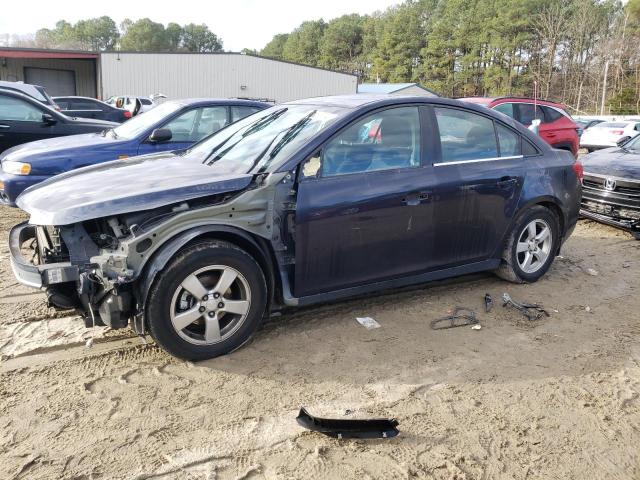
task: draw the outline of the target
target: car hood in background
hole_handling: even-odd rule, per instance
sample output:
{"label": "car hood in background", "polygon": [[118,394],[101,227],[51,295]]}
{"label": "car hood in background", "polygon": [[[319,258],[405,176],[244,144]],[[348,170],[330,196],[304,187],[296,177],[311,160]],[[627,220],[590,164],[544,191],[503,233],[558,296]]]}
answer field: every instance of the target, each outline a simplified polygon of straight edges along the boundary
{"label": "car hood in background", "polygon": [[232,173],[216,172],[209,166],[168,153],[162,153],[109,162],[72,171],[47,180],[26,190],[17,200],[17,205],[31,215],[30,223],[41,225],[67,225],[87,220],[155,208],[192,199],[245,189],[250,183],[253,175]]}
{"label": "car hood in background", "polygon": [[581,163],[583,164],[585,175],[590,173],[599,175],[624,178],[640,180],[640,152],[628,152],[618,147],[614,147],[595,152],[587,155],[581,158]]}
{"label": "car hood in background", "polygon": [[[2,160],[17,161],[30,163],[32,167],[32,174],[43,174],[52,175],[68,171],[76,167],[77,155],[88,158],[93,152],[113,149],[117,150],[119,146],[124,145],[129,140],[115,139],[109,134],[105,136],[101,133],[88,133],[83,134],[64,136],[35,141],[19,145],[5,151],[2,155]],[[113,157],[114,161],[118,157],[116,152]]]}

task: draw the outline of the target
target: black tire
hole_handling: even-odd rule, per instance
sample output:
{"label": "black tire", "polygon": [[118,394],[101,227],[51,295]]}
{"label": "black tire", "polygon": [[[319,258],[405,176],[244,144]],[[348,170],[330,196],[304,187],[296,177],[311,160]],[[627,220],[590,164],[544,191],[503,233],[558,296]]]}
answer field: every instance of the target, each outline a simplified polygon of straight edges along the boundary
{"label": "black tire", "polygon": [[[260,267],[253,257],[241,249],[230,243],[222,241],[207,241],[192,245],[179,252],[157,276],[150,290],[145,308],[146,324],[151,335],[160,346],[172,355],[187,360],[204,360],[229,353],[243,345],[258,328],[264,315],[267,302],[267,288],[264,275]],[[250,293],[250,304],[247,315],[229,334],[228,338],[221,338],[216,344],[195,344],[188,341],[173,326],[171,313],[174,306],[174,298],[179,290],[184,279],[195,272],[212,265],[230,267],[241,274]],[[190,328],[198,328],[198,324],[193,324]],[[191,301],[196,301],[194,296]]]}
{"label": "black tire", "polygon": [[[495,272],[497,276],[513,283],[532,283],[537,281],[547,272],[557,253],[560,239],[559,224],[559,220],[554,212],[540,205],[535,205],[519,215],[505,243],[501,258],[501,264]],[[535,220],[543,221],[550,227],[551,233],[551,237],[549,253],[546,259],[535,272],[526,272],[522,269],[518,259],[517,244],[520,236],[528,225]]]}

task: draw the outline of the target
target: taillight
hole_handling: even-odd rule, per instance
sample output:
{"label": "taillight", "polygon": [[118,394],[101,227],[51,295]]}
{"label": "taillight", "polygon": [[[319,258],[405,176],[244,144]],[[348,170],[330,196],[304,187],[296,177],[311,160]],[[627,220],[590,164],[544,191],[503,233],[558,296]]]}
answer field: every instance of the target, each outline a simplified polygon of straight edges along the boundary
{"label": "taillight", "polygon": [[614,135],[620,135],[624,134],[624,130],[612,130],[610,133]]}
{"label": "taillight", "polygon": [[572,167],[578,179],[579,179],[581,183],[584,177],[584,169],[582,164],[580,161],[576,160],[573,165]]}
{"label": "taillight", "polygon": [[124,113],[124,117],[127,119],[131,118],[132,116],[131,112],[127,110],[125,110]]}

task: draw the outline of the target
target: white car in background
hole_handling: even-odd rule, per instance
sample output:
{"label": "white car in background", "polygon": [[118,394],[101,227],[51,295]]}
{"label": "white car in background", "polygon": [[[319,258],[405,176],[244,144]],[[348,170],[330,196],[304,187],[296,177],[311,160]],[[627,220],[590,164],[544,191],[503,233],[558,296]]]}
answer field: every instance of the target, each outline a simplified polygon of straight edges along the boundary
{"label": "white car in background", "polygon": [[156,99],[161,98],[166,98],[166,96],[162,94],[155,94],[148,97],[134,96],[129,95],[111,96],[104,102],[116,108],[128,110],[131,114],[133,116],[143,113],[157,106]]}
{"label": "white car in background", "polygon": [[599,149],[617,146],[624,138],[629,139],[634,137],[640,133],[640,121],[634,120],[630,121],[602,122],[586,129],[583,133],[580,139],[580,144],[581,148],[585,148],[590,152]]}

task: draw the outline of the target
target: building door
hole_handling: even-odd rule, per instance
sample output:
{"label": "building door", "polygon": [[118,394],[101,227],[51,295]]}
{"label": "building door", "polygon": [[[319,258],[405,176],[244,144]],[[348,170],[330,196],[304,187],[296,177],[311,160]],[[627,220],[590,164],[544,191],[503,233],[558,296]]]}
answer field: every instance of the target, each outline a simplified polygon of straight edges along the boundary
{"label": "building door", "polygon": [[76,95],[76,85],[75,72],[71,70],[63,70],[28,67],[24,68],[25,83],[43,86],[50,96],[72,96]]}

